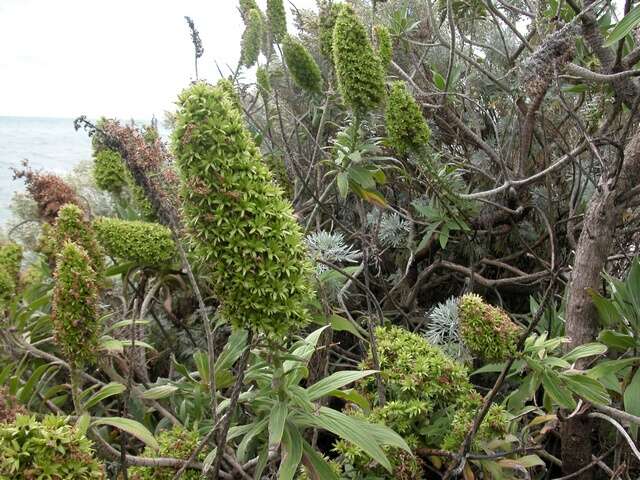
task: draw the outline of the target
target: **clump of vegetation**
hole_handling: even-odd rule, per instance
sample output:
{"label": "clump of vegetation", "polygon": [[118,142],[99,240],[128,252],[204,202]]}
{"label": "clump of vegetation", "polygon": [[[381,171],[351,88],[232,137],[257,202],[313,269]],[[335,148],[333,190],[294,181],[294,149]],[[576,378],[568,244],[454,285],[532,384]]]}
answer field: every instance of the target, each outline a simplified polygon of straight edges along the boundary
{"label": "clump of vegetation", "polygon": [[19,275],[23,254],[22,247],[15,243],[0,244],[0,311],[8,303],[15,294],[19,281]]}
{"label": "clump of vegetation", "polygon": [[223,87],[197,83],[180,94],[179,107],[173,140],[174,150],[182,181],[183,213],[196,256],[207,262],[216,292],[222,301],[224,315],[236,325],[279,335],[291,333],[307,322],[306,305],[310,297],[308,278],[311,268],[307,260],[301,232],[292,214],[292,209],[273,179],[243,122],[233,100]]}
{"label": "clump of vegetation", "polygon": [[92,263],[89,256],[83,248],[72,242],[65,242],[61,247],[54,274],[55,284],[53,295],[51,317],[53,326],[55,343],[68,361],[76,366],[92,362],[96,355],[101,326],[97,308],[97,297],[98,289],[95,270],[91,267]]}
{"label": "clump of vegetation", "polygon": [[499,362],[515,355],[520,329],[516,324],[512,322],[507,313],[501,309],[488,304],[479,296],[475,294],[466,294],[459,301],[459,317],[461,334],[465,344],[472,354],[488,362]]}
{"label": "clump of vegetation", "polygon": [[319,15],[319,34],[320,52],[333,66],[333,33],[336,21],[341,8],[341,4],[324,1],[319,3],[320,10]]}
{"label": "clump of vegetation", "polygon": [[303,44],[289,35],[283,39],[282,48],[285,62],[294,81],[300,88],[311,93],[320,93],[322,88],[322,79],[320,70],[315,60]]}
{"label": "clump of vegetation", "polygon": [[251,67],[257,63],[260,52],[263,32],[263,19],[258,9],[253,9],[249,11],[245,29],[242,37],[241,48],[241,63],[246,67]]}
{"label": "clump of vegetation", "polygon": [[97,186],[101,189],[111,193],[120,194],[128,185],[128,178],[129,176],[120,154],[113,150],[104,148],[100,150],[95,154],[93,175]]}
{"label": "clump of vegetation", "polygon": [[92,222],[98,240],[109,256],[118,259],[131,261],[140,266],[160,266],[171,262],[175,255],[176,250],[171,232],[168,228],[156,223],[140,221],[129,221],[112,218],[101,217]]}
{"label": "clump of vegetation", "polygon": [[56,416],[47,416],[38,421],[34,416],[18,415],[14,422],[0,424],[0,478],[18,480],[43,480],[48,479],[85,480],[106,479],[102,463],[95,458],[91,442],[76,428],[69,425],[64,417]]}
{"label": "clump of vegetation", "polygon": [[287,33],[287,24],[285,6],[284,8],[283,0],[267,0],[267,7],[266,11],[269,28],[272,40],[276,43],[281,43]]}
{"label": "clump of vegetation", "polygon": [[384,74],[383,68],[380,58],[374,51],[365,28],[350,5],[343,5],[336,20],[333,36],[333,55],[339,90],[345,104],[357,114],[362,115],[376,107],[381,103],[385,95]]}
{"label": "clump of vegetation", "polygon": [[426,149],[431,133],[422,113],[414,98],[407,90],[404,82],[398,81],[392,83],[387,103],[385,120],[389,143],[400,155],[404,156],[410,153],[417,153],[422,152]]}
{"label": "clump of vegetation", "polygon": [[16,419],[17,415],[22,414],[26,414],[26,410],[18,401],[16,397],[9,392],[7,388],[3,387],[0,387],[0,424],[7,423],[13,423]]}
{"label": "clump of vegetation", "polygon": [[[182,427],[177,426],[169,430],[162,431],[157,437],[157,441],[160,446],[159,451],[148,447],[144,451],[142,456],[150,458],[163,457],[169,457],[184,460],[189,459],[193,451],[198,447],[200,438],[198,432],[192,430],[188,430]],[[169,480],[173,479],[178,468],[166,467],[161,468],[139,467],[134,467],[130,469],[130,478],[133,480]],[[187,469],[181,477],[186,480],[199,480],[201,477],[201,471],[193,469]],[[196,457],[196,461],[201,462],[205,459],[206,453],[202,452]]]}
{"label": "clump of vegetation", "polygon": [[[478,451],[482,448],[482,443],[503,438],[508,434],[509,418],[508,412],[501,406],[497,404],[492,404],[479,429],[473,440],[471,450]],[[455,451],[459,450],[466,436],[470,431],[476,412],[474,409],[458,409],[453,419],[450,430],[445,437],[441,447],[446,450]]]}
{"label": "clump of vegetation", "polygon": [[55,254],[68,242],[72,242],[83,249],[90,259],[90,264],[95,273],[100,276],[104,269],[104,253],[98,242],[94,231],[90,222],[86,220],[84,211],[74,204],[67,204],[61,208],[53,230],[55,240],[53,244],[44,248],[52,249]]}
{"label": "clump of vegetation", "polygon": [[391,63],[393,54],[393,46],[391,36],[389,30],[383,25],[375,25],[373,30],[377,51],[384,69],[386,71],[389,67]]}

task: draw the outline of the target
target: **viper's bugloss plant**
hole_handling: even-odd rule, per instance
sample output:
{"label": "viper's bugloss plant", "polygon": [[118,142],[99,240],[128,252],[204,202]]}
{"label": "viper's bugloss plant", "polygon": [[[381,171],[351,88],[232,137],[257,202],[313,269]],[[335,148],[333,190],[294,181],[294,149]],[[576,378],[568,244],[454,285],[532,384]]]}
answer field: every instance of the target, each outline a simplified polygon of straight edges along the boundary
{"label": "viper's bugloss plant", "polygon": [[113,150],[104,148],[97,152],[94,157],[94,165],[93,174],[97,187],[108,192],[118,194],[127,187],[129,180],[129,176],[122,158],[120,154]]}
{"label": "viper's bugloss plant", "polygon": [[508,314],[501,309],[488,304],[479,296],[475,294],[465,294],[459,301],[459,317],[461,334],[465,344],[471,353],[487,362],[500,362],[505,360],[516,353],[517,343],[521,329],[509,318]]}
{"label": "viper's bugloss plant", "polygon": [[261,48],[261,44],[263,31],[263,19],[258,9],[252,9],[248,14],[245,30],[244,30],[241,41],[241,64],[247,67],[251,67],[257,63]]}
{"label": "viper's bugloss plant", "polygon": [[322,78],[320,69],[313,57],[301,42],[287,34],[282,41],[282,49],[285,62],[290,73],[296,85],[302,89],[311,93],[320,93],[322,88]]}
{"label": "viper's bugloss plant", "polygon": [[97,308],[97,300],[98,288],[95,272],[91,266],[91,260],[83,248],[72,242],[65,242],[62,246],[57,258],[56,268],[54,274],[55,284],[53,292],[52,309],[51,315],[55,342],[66,359],[73,365],[79,365],[90,362],[95,358],[101,326]]}
{"label": "viper's bugloss plant", "polygon": [[55,239],[55,247],[54,254],[58,252],[66,242],[72,242],[83,249],[90,259],[90,264],[96,274],[100,276],[104,269],[104,253],[96,239],[95,234],[90,224],[85,218],[85,213],[77,206],[73,204],[66,204],[60,210],[55,225],[54,233]]}
{"label": "viper's bugloss plant", "polygon": [[370,42],[365,28],[358,18],[353,8],[348,5],[342,5],[338,15],[333,33],[333,48],[334,64],[337,76],[339,91],[345,104],[357,114],[362,115],[376,107],[381,103],[385,95],[384,72],[380,59],[374,50]]}
{"label": "viper's bugloss plant", "polygon": [[259,66],[256,71],[256,83],[260,90],[261,94],[265,95],[271,93],[272,89],[270,77],[268,69],[263,66]]}
{"label": "viper's bugloss plant", "polygon": [[15,294],[18,286],[20,269],[23,255],[22,247],[15,243],[7,243],[3,245],[0,244],[0,309],[4,308]]}
{"label": "viper's bugloss plant", "polygon": [[[493,404],[490,408],[479,428],[477,433],[474,437],[471,447],[472,451],[479,451],[483,443],[496,439],[500,439],[508,435],[509,417],[508,413],[500,404]],[[476,409],[466,408],[462,408],[457,411],[452,421],[450,430],[445,437],[442,446],[444,450],[455,451],[459,450],[466,436],[469,432],[472,426],[476,413]]]}
{"label": "viper's bugloss plant", "polygon": [[[160,447],[159,451],[149,447],[145,448],[142,456],[150,458],[163,457],[169,457],[186,460],[198,446],[200,437],[197,431],[189,430],[179,426],[162,432],[156,437]],[[130,469],[129,478],[132,480],[169,480],[173,479],[178,468],[168,467],[159,468],[153,467],[134,467]],[[192,469],[187,469],[181,477],[186,480],[198,480],[202,478],[201,471]],[[204,451],[197,456],[196,461],[202,462],[206,456],[206,452]]]}
{"label": "viper's bugloss plant", "polygon": [[320,52],[333,66],[333,33],[338,15],[340,11],[341,5],[336,3],[328,3],[325,1],[319,5],[319,32]]}
{"label": "viper's bugloss plant", "polygon": [[95,220],[93,224],[98,240],[109,256],[123,260],[131,261],[141,266],[158,266],[170,263],[175,256],[176,252],[175,246],[170,229],[157,223],[138,221],[127,221],[115,218],[108,218],[102,217]]}
{"label": "viper's bugloss plant", "polygon": [[416,101],[406,88],[405,83],[401,81],[396,81],[391,84],[385,112],[385,121],[389,143],[397,153],[404,156],[410,153],[418,153],[424,151],[428,143],[431,132]]}
{"label": "viper's bugloss plant", "polygon": [[214,289],[222,304],[222,314],[236,326],[278,335],[292,333],[306,323],[308,316],[305,305],[310,299],[309,278],[311,267],[307,259],[300,227],[295,221],[290,203],[284,198],[281,188],[277,186],[244,124],[234,101],[223,87],[198,82],[181,93],[173,138],[173,147],[182,182],[183,216],[195,255],[210,272]]}
{"label": "viper's bugloss plant", "polygon": [[280,43],[284,38],[287,32],[287,24],[285,6],[284,8],[283,0],[267,0],[267,4],[266,11],[269,28],[272,40],[276,43]]}
{"label": "viper's bugloss plant", "polygon": [[259,8],[255,0],[239,0],[238,5],[243,21],[246,25],[249,20],[249,14],[253,9],[258,10]]}
{"label": "viper's bugloss plant", "polygon": [[46,416],[41,421],[32,416],[20,415],[16,417],[15,422],[0,424],[0,480],[90,480],[106,478],[102,463],[95,458],[91,442],[80,430],[68,424],[65,418],[60,416]]}
{"label": "viper's bugloss plant", "polygon": [[383,25],[375,25],[373,30],[377,51],[385,73],[390,66],[393,54],[393,48],[391,36],[389,30]]}

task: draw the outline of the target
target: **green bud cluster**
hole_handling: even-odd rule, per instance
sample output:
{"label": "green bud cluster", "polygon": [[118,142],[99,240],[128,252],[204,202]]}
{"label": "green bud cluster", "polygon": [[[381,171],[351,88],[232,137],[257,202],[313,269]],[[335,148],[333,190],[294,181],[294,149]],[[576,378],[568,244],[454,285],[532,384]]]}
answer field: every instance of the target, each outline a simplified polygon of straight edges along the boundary
{"label": "green bud cluster", "polygon": [[182,92],[179,98],[179,109],[173,137],[173,148],[182,183],[183,216],[195,255],[210,272],[214,290],[222,303],[222,312],[234,325],[277,335],[284,335],[295,331],[307,321],[308,315],[305,306],[310,299],[309,278],[311,267],[307,259],[300,228],[295,220],[290,203],[284,198],[281,188],[277,186],[244,124],[240,112],[224,87],[198,83]]}
{"label": "green bud cluster", "polygon": [[104,270],[104,253],[97,240],[91,225],[85,218],[85,213],[77,206],[73,204],[65,204],[59,211],[54,230],[55,243],[48,248],[54,247],[53,251],[54,255],[64,246],[66,242],[73,242],[83,250],[87,254],[90,259],[90,265],[97,275],[101,276]]}
{"label": "green bud cluster", "polygon": [[23,254],[22,247],[15,243],[8,243],[0,245],[0,311],[4,308],[15,294],[18,288],[19,279],[19,275]]}
{"label": "green bud cluster", "polygon": [[380,59],[373,49],[364,26],[358,18],[353,8],[344,4],[340,9],[333,33],[333,46],[334,64],[337,76],[339,90],[345,104],[357,114],[362,115],[376,107],[383,101],[385,95],[384,72]]}
{"label": "green bud cluster", "polygon": [[263,32],[263,20],[259,10],[253,9],[249,11],[245,29],[241,41],[241,64],[247,67],[251,67],[257,63],[260,52]]}
{"label": "green bud cluster", "polygon": [[55,284],[53,293],[52,310],[51,315],[54,333],[54,341],[66,359],[73,365],[80,365],[90,362],[95,358],[101,327],[97,307],[98,288],[95,271],[91,268],[91,260],[83,248],[72,242],[64,242],[57,258],[56,268],[54,274]]}
{"label": "green bud cluster", "polygon": [[[186,460],[198,446],[200,442],[200,437],[198,432],[190,430],[177,426],[170,430],[163,431],[157,436],[157,440],[160,446],[160,450],[155,450],[149,447],[145,448],[142,456],[150,458],[163,457],[169,457]],[[130,469],[129,479],[134,480],[172,480],[177,472],[178,468],[170,467],[157,468],[153,467],[134,467]],[[199,480],[201,477],[201,471],[188,468],[184,473],[181,478],[187,480]],[[206,457],[206,452],[202,451],[195,460],[203,462]]]}
{"label": "green bud cluster", "polygon": [[385,112],[385,120],[389,144],[395,149],[397,153],[404,156],[410,153],[416,153],[424,151],[429,141],[431,132],[423,116],[420,108],[413,97],[407,90],[404,82],[396,81],[391,84]]}
{"label": "green bud cluster", "polygon": [[122,260],[131,261],[140,266],[159,266],[171,263],[176,254],[175,246],[171,232],[168,228],[157,223],[138,221],[127,221],[115,218],[100,217],[94,221],[93,226],[98,240],[109,256]]}
{"label": "green bud cluster", "polygon": [[[478,451],[482,448],[482,444],[495,439],[503,438],[508,434],[509,418],[508,412],[500,404],[493,404],[489,409],[473,440],[471,447],[473,451]],[[472,426],[477,410],[475,409],[460,409],[456,413],[451,424],[451,428],[445,437],[442,445],[442,449],[451,451],[455,451],[459,450],[466,436],[469,432]]]}
{"label": "green bud cluster", "polygon": [[384,25],[374,25],[373,31],[377,49],[383,69],[387,71],[391,63],[393,55],[393,48],[391,36],[389,31]]}
{"label": "green bud cluster", "polygon": [[93,174],[97,187],[108,192],[118,194],[129,185],[129,175],[125,165],[121,156],[118,152],[110,149],[101,149],[94,155],[94,165]]}
{"label": "green bud cluster", "polygon": [[460,330],[464,343],[472,354],[487,362],[502,362],[516,353],[518,338],[521,332],[519,327],[509,318],[508,314],[501,309],[488,304],[479,296],[475,294],[466,294],[459,301],[459,312]]}
{"label": "green bud cluster", "polygon": [[266,10],[268,23],[272,40],[276,43],[281,43],[287,33],[287,24],[285,6],[284,8],[283,0],[267,0],[267,5]]}
{"label": "green bud cluster", "polygon": [[91,442],[85,435],[76,428],[68,424],[66,418],[59,416],[46,416],[41,421],[32,416],[18,415],[13,423],[0,423],[0,479],[27,480],[61,479],[68,480],[94,480],[106,478],[103,464],[95,458]]}
{"label": "green bud cluster", "polygon": [[315,60],[303,44],[289,35],[283,38],[282,49],[285,63],[296,85],[307,92],[314,93],[320,93],[322,89],[322,78],[320,69]]}

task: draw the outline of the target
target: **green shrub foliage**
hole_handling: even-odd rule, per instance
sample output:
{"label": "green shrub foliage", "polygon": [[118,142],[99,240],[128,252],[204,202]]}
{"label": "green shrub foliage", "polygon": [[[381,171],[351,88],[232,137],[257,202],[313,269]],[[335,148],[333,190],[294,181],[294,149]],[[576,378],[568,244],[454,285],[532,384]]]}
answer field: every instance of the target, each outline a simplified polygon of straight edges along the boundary
{"label": "green shrub foliage", "polygon": [[99,218],[94,221],[94,227],[98,240],[108,255],[114,258],[131,261],[141,266],[158,266],[169,263],[174,258],[176,250],[171,232],[168,228],[156,223],[139,221],[127,221],[115,218]]}
{"label": "green shrub foliage", "polygon": [[416,153],[424,151],[430,138],[430,130],[423,116],[420,108],[413,97],[407,90],[403,81],[396,81],[391,84],[389,96],[387,102],[385,118],[389,144],[395,149],[397,153],[404,156],[410,153]]}
{"label": "green shrub foliage", "polygon": [[39,421],[33,416],[20,415],[11,423],[0,424],[0,480],[82,480],[105,479],[104,467],[94,456],[91,442],[76,428],[67,424],[65,418],[57,416],[48,416]]}
{"label": "green shrub foliage", "polygon": [[[508,433],[509,415],[503,407],[497,404],[492,404],[479,429],[473,440],[472,446],[472,450],[478,451],[483,443],[496,439],[502,438]],[[453,419],[450,430],[445,437],[442,446],[444,450],[455,451],[459,450],[466,436],[469,432],[472,426],[476,413],[476,409],[464,408],[457,411]]]}
{"label": "green shrub foliage", "polygon": [[251,67],[257,63],[261,48],[263,25],[261,14],[258,9],[253,9],[248,13],[248,18],[241,42],[241,63],[246,67]]}
{"label": "green shrub foliage", "polygon": [[98,290],[95,273],[91,266],[90,258],[83,248],[72,242],[65,242],[58,256],[54,274],[55,282],[52,305],[52,320],[55,342],[64,356],[71,363],[77,365],[90,362],[95,358],[101,326],[97,309],[97,296]]}
{"label": "green shrub foliage", "polygon": [[481,297],[475,294],[465,294],[459,302],[459,309],[460,329],[464,342],[471,353],[487,362],[500,362],[505,360],[516,353],[517,343],[520,332],[520,328],[510,320],[508,314],[501,309],[485,303]]}
{"label": "green shrub foliage", "polygon": [[[199,433],[178,426],[170,430],[166,430],[160,433],[156,438],[161,448],[157,451],[149,447],[144,450],[143,456],[148,458],[163,457],[168,457],[187,460],[198,446],[199,442]],[[177,468],[167,467],[161,468],[139,467],[134,467],[130,469],[130,480],[170,480],[174,478]],[[187,469],[181,478],[187,480],[198,480],[202,477],[200,470]],[[196,460],[202,462],[206,456],[206,451],[202,451],[198,456]]]}
{"label": "green shrub foliage", "polygon": [[385,95],[384,72],[380,59],[373,49],[364,26],[360,21],[352,7],[347,5],[343,5],[337,18],[333,34],[333,46],[334,64],[337,76],[339,90],[345,104],[361,115],[378,106],[382,101]]}
{"label": "green shrub foliage", "polygon": [[283,0],[267,0],[267,18],[272,39],[276,43],[282,42],[287,32],[287,26],[286,13]]}
{"label": "green shrub foliage", "polygon": [[118,152],[110,149],[102,149],[95,154],[94,161],[94,166],[93,173],[96,184],[99,188],[108,192],[118,194],[122,192],[128,185],[128,172],[121,156]]}
{"label": "green shrub foliage", "polygon": [[386,71],[390,66],[393,54],[393,49],[391,36],[389,31],[384,25],[375,25],[373,30],[375,38],[378,54],[384,70]]}
{"label": "green shrub foliage", "polygon": [[333,66],[333,33],[336,21],[341,8],[341,4],[333,3],[329,5],[325,3],[320,7],[319,18],[319,30],[320,52]]}
{"label": "green shrub foliage", "polygon": [[0,246],[0,310],[4,308],[15,294],[18,285],[20,268],[23,254],[22,247],[15,243],[7,243]]}
{"label": "green shrub foliage", "polygon": [[214,290],[223,304],[222,313],[236,325],[280,335],[296,330],[307,321],[306,305],[310,294],[308,278],[312,269],[307,261],[300,228],[293,217],[291,205],[284,199],[282,190],[275,183],[250,135],[234,102],[223,87],[198,83],[185,90],[179,97],[179,109],[173,139],[174,150],[182,181],[183,215],[193,246],[195,256],[211,269]]}
{"label": "green shrub foliage", "polygon": [[90,260],[90,264],[96,274],[101,275],[104,269],[104,253],[97,241],[93,230],[90,223],[86,220],[84,212],[77,206],[73,204],[66,204],[60,209],[54,231],[55,243],[48,248],[53,248],[53,253],[56,254],[66,242],[72,242],[81,248],[88,256]]}
{"label": "green shrub foliage", "polygon": [[282,49],[285,62],[293,79],[297,86],[306,91],[313,93],[320,93],[322,88],[322,78],[320,69],[315,60],[303,44],[289,35],[286,35],[282,43]]}

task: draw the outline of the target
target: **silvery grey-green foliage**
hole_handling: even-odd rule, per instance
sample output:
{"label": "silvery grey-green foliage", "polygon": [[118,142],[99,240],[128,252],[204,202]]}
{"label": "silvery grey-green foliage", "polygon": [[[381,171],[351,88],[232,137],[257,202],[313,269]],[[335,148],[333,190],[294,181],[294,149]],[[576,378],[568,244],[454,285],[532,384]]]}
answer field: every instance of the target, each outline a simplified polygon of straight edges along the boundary
{"label": "silvery grey-green foliage", "polygon": [[377,236],[378,240],[383,247],[387,247],[398,248],[406,244],[407,238],[411,228],[411,223],[396,213],[381,212],[377,211],[367,213],[367,220],[370,230],[377,232]]}
{"label": "silvery grey-green foliage", "polygon": [[464,345],[461,337],[459,328],[458,305],[458,298],[452,296],[444,302],[440,303],[434,308],[426,314],[428,325],[424,332],[424,336],[430,344],[441,347],[448,354],[459,360],[465,360],[470,357]]}
{"label": "silvery grey-green foliage", "polygon": [[[353,263],[358,262],[361,257],[361,252],[352,245],[347,244],[344,239],[344,234],[337,232],[330,232],[323,230],[307,235],[305,239],[310,257],[314,260],[320,259],[328,262],[337,264],[342,262]],[[316,273],[319,274],[327,270],[327,266],[321,263],[316,263]]]}

